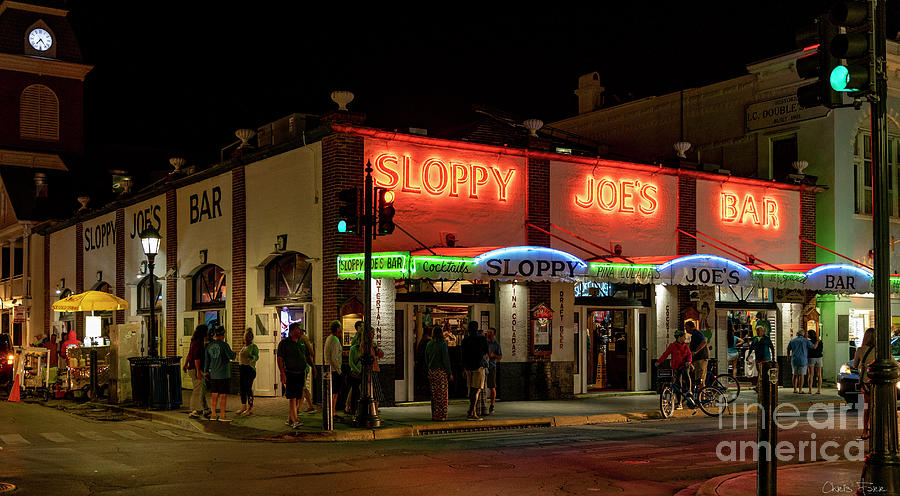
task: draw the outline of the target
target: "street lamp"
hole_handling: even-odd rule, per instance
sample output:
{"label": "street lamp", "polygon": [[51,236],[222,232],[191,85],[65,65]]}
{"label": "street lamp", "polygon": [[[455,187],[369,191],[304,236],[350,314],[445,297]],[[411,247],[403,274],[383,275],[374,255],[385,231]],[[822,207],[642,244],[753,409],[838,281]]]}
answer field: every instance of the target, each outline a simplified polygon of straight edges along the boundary
{"label": "street lamp", "polygon": [[141,231],[139,235],[144,253],[147,257],[148,261],[150,301],[149,302],[149,356],[154,357],[159,356],[158,349],[158,339],[154,313],[156,301],[155,287],[154,260],[159,251],[161,236],[157,230],[152,225]]}

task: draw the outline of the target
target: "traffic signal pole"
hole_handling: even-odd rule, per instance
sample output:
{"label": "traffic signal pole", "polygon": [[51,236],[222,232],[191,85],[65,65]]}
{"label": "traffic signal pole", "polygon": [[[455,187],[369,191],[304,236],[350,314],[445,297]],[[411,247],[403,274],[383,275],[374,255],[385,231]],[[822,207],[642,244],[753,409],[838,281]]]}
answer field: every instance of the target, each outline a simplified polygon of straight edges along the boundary
{"label": "traffic signal pole", "polygon": [[364,264],[364,316],[363,335],[360,339],[362,368],[361,397],[359,401],[355,423],[356,427],[369,428],[375,428],[380,427],[380,420],[375,405],[374,394],[373,371],[374,359],[370,334],[371,326],[372,257],[374,189],[371,162],[367,162],[365,170],[366,174],[363,195],[363,228],[365,257]]}
{"label": "traffic signal pole", "polygon": [[875,351],[875,360],[868,368],[868,377],[872,390],[870,412],[870,448],[865,460],[865,465],[859,494],[897,494],[900,490],[900,458],[898,454],[898,430],[896,382],[900,376],[897,365],[891,354],[890,247],[889,215],[892,210],[889,197],[889,186],[890,173],[887,158],[887,131],[886,14],[886,0],[870,0],[869,5],[872,22],[871,37],[870,80],[875,85],[869,96],[871,116],[873,171],[873,236],[875,256],[874,265],[874,297],[876,338]]}

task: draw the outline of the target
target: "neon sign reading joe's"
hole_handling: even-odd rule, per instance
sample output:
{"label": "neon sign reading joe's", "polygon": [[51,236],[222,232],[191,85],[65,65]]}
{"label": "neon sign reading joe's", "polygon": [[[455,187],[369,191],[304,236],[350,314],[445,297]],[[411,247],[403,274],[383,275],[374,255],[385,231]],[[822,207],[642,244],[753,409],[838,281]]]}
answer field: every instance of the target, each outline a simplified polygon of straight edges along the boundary
{"label": "neon sign reading joe's", "polygon": [[587,176],[585,196],[574,195],[574,201],[577,206],[586,209],[596,206],[602,211],[610,213],[614,212],[627,213],[640,213],[646,216],[655,214],[659,207],[657,185],[635,179],[625,179],[613,180],[609,178],[603,178],[596,181],[593,176]]}
{"label": "neon sign reading joe's", "polygon": [[419,163],[414,163],[410,156],[386,152],[376,155],[373,161],[373,168],[376,173],[373,177],[375,186],[392,190],[399,187],[401,192],[417,194],[425,193],[432,196],[440,196],[459,197],[465,195],[472,199],[478,199],[489,185],[493,185],[498,200],[504,202],[508,199],[510,183],[516,172],[514,167],[502,172],[498,167],[430,157]]}

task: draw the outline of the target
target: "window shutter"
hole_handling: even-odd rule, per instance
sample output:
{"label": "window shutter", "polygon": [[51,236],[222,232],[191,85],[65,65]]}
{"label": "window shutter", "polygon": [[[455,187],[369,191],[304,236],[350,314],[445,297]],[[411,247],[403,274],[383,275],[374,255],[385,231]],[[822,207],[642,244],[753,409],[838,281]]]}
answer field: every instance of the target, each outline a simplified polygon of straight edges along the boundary
{"label": "window shutter", "polygon": [[26,87],[22,94],[20,100],[20,138],[56,141],[59,141],[59,104],[57,96],[51,89],[43,85],[37,84]]}

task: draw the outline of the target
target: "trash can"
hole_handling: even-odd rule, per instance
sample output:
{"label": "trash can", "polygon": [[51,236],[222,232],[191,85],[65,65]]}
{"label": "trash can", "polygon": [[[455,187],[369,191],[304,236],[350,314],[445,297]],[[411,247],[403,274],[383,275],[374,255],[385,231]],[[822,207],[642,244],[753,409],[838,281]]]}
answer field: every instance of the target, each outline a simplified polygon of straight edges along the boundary
{"label": "trash can", "polygon": [[787,356],[778,356],[777,360],[779,368],[779,385],[784,388],[793,387],[793,376],[790,358]]}
{"label": "trash can", "polygon": [[129,359],[132,372],[132,392],[135,403],[145,408],[161,410],[170,410],[179,408],[182,403],[180,362],[181,357],[134,357]]}

